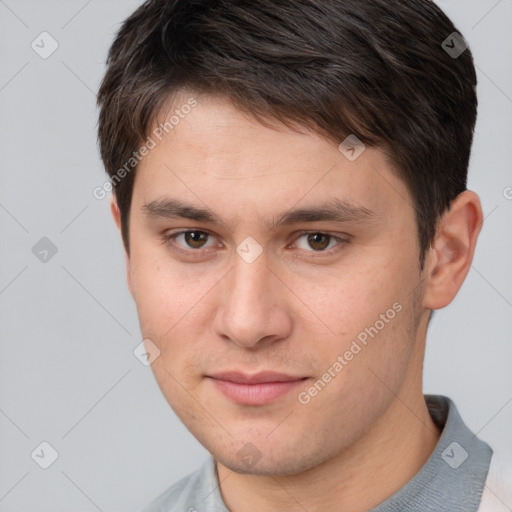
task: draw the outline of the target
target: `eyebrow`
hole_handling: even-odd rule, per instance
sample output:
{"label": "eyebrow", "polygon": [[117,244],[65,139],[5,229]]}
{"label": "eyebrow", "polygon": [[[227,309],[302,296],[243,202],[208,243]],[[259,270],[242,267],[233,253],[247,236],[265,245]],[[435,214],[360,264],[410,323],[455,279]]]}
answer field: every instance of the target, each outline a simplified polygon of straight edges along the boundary
{"label": "eyebrow", "polygon": [[[322,221],[333,221],[341,223],[367,222],[374,221],[377,217],[375,213],[367,208],[349,201],[340,199],[335,199],[313,206],[291,209],[263,223],[268,230],[276,229],[277,227],[295,224]],[[166,198],[152,201],[143,205],[141,209],[143,214],[151,218],[186,219],[202,222],[227,226],[231,231],[234,226],[225,222],[214,214],[211,210],[193,205],[177,199]]]}

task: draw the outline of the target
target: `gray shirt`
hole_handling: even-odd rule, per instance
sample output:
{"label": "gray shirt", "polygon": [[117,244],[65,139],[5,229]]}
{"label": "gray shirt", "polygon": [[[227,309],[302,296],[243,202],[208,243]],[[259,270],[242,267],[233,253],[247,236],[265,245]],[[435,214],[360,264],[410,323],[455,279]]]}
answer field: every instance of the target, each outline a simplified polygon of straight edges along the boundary
{"label": "gray shirt", "polygon": [[[440,439],[434,451],[421,469],[405,486],[369,512],[396,512],[400,511],[429,512],[477,512],[479,507],[492,455],[492,449],[484,442],[475,436],[463,422],[453,402],[448,397],[429,395],[425,395],[427,405],[433,420],[442,432]],[[210,457],[197,471],[179,481],[168,489],[140,512],[229,512],[222,499],[216,474],[215,461]]]}

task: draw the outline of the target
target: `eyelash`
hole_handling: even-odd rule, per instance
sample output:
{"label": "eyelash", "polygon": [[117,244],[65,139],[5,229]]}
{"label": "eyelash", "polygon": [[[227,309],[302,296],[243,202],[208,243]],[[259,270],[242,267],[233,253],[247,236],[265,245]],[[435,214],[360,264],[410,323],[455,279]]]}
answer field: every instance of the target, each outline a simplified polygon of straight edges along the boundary
{"label": "eyelash", "polygon": [[[174,233],[163,235],[163,243],[167,244],[174,251],[180,254],[190,257],[203,257],[205,252],[206,252],[210,249],[186,249],[170,242],[175,242],[176,238],[181,235],[189,233],[199,233],[213,236],[205,230],[191,229],[189,230],[184,230]],[[313,258],[331,255],[342,247],[350,242],[350,237],[344,238],[339,237],[326,232],[318,231],[300,231],[294,241],[294,243],[304,236],[315,234],[324,235],[330,238],[329,244],[331,240],[336,240],[337,244],[329,249],[318,251],[311,250],[306,252],[311,253]]]}

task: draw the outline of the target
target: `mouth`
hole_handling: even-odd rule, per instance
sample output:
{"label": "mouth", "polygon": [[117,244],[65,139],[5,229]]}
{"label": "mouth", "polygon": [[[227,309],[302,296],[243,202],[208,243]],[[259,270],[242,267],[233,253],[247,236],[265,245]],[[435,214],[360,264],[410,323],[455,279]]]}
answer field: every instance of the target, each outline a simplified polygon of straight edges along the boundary
{"label": "mouth", "polygon": [[309,377],[300,377],[274,372],[262,372],[250,375],[239,372],[224,372],[207,376],[219,392],[236,403],[246,405],[264,405],[269,404],[302,384]]}

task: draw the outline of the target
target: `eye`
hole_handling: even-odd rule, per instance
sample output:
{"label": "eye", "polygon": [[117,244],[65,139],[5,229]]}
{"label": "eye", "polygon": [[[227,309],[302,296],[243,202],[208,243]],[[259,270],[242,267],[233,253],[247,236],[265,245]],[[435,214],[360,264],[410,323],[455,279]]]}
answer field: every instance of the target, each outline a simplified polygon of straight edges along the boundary
{"label": "eye", "polygon": [[[218,245],[213,238],[209,241],[210,234],[204,231],[196,230],[188,230],[166,235],[166,240],[175,242],[178,246],[178,250],[199,250],[206,249],[213,246]],[[211,242],[209,246],[207,242]]]}
{"label": "eye", "polygon": [[306,233],[301,233],[298,239],[293,245],[302,250],[312,252],[311,249],[315,252],[326,252],[334,247],[348,242],[348,240],[344,240],[333,235],[321,232],[308,232]]}

